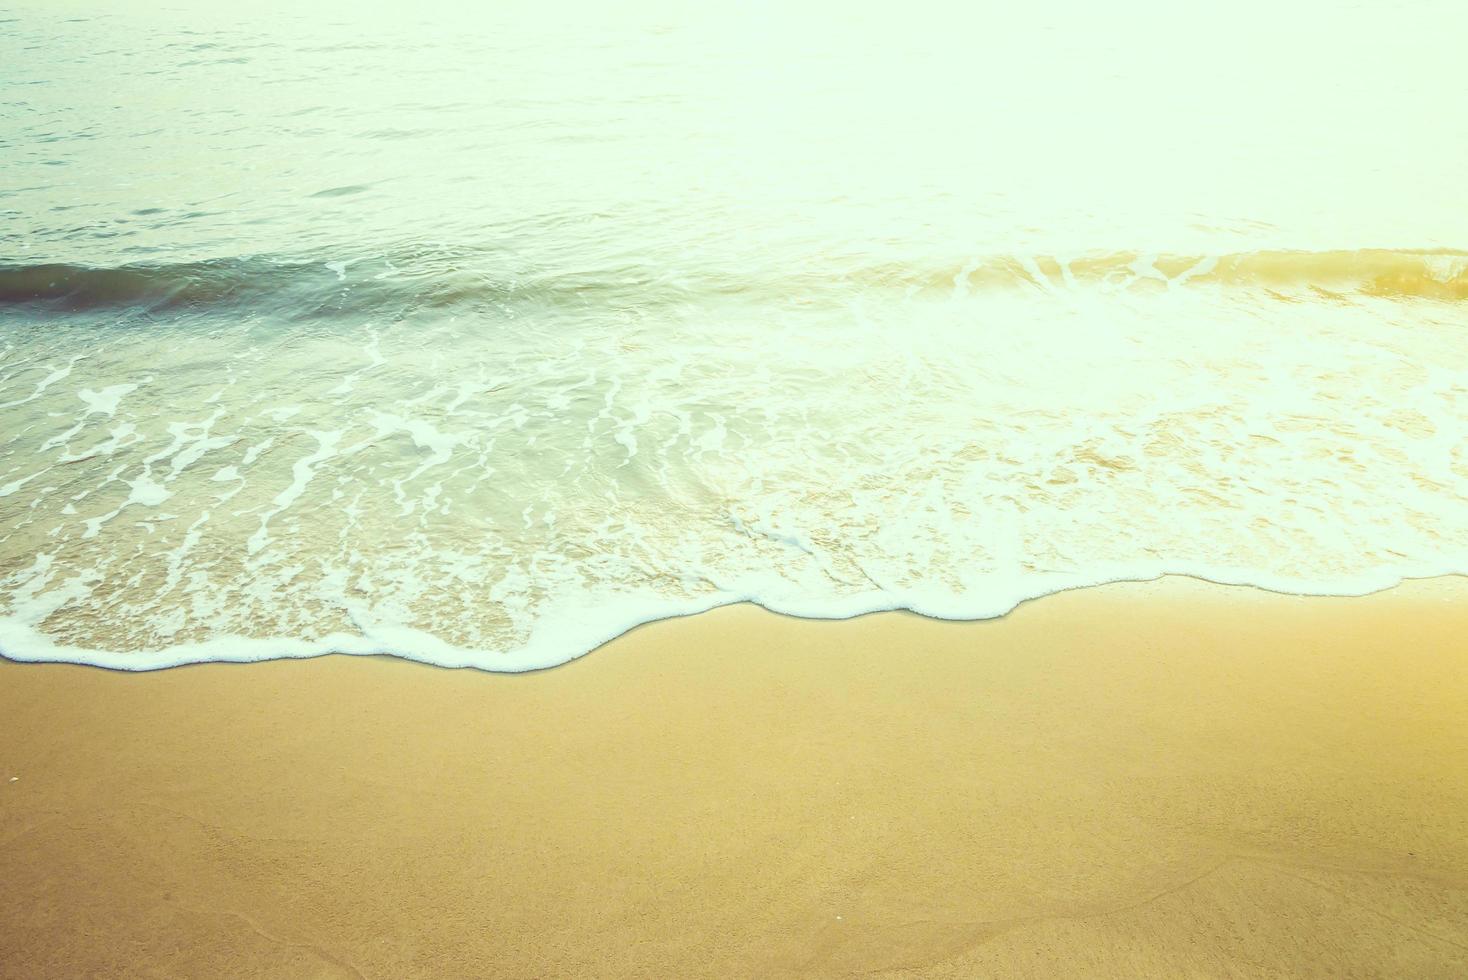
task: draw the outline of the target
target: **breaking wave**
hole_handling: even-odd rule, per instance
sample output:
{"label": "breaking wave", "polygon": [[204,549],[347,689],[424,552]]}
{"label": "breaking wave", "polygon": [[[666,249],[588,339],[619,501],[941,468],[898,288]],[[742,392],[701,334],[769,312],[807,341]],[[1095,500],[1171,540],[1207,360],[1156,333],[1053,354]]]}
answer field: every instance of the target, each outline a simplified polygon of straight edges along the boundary
{"label": "breaking wave", "polygon": [[827,263],[733,276],[723,272],[653,270],[630,265],[573,273],[506,267],[505,258],[466,250],[404,250],[395,254],[333,262],[277,257],[235,258],[97,268],[70,264],[0,265],[0,307],[25,307],[54,312],[137,311],[156,313],[196,310],[249,309],[299,319],[432,309],[470,308],[520,302],[654,306],[706,295],[816,296],[857,286],[919,292],[1062,288],[1079,284],[1132,289],[1215,286],[1219,287],[1460,302],[1468,298],[1468,253],[1450,250],[1363,249],[1330,251],[1257,251],[1214,256],[1116,252],[1071,256],[986,256],[927,267]]}

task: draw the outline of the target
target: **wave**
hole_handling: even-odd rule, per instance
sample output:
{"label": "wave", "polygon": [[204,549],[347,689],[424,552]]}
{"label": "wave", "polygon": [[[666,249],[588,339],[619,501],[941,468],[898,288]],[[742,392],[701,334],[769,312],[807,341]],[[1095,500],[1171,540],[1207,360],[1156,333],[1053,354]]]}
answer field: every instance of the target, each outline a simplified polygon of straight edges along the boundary
{"label": "wave", "polygon": [[[1460,444],[1467,356],[1455,330],[1465,256],[1450,252],[1252,253],[1216,257],[1115,254],[878,266],[827,256],[823,268],[754,268],[751,276],[657,276],[599,258],[572,274],[488,273],[489,253],[427,252],[330,263],[258,258],[128,270],[29,273],[30,302],[162,304],[275,303],[283,310],[388,302],[544,301],[484,330],[485,317],[448,315],[433,323],[386,323],[374,314],[301,329],[226,329],[179,314],[180,329],[11,329],[0,349],[0,656],[144,669],[187,662],[373,652],[496,670],[527,670],[571,659],[638,623],[744,601],[817,619],[899,608],[943,618],[989,618],[1035,595],[1101,582],[1179,573],[1294,592],[1366,593],[1405,577],[1468,572],[1468,458]],[[608,304],[692,297],[668,316],[604,316]],[[808,295],[828,303],[808,316],[778,307]]]}
{"label": "wave", "polygon": [[446,306],[473,299],[502,298],[513,292],[512,284],[490,282],[481,276],[437,268],[400,276],[348,276],[349,262],[290,261],[261,256],[162,264],[133,264],[107,268],[62,264],[0,267],[0,307],[29,307],[64,313],[135,310],[152,313],[201,309],[248,308],[290,313],[298,317],[327,316],[400,305]]}
{"label": "wave", "polygon": [[1175,288],[1186,286],[1214,286],[1295,292],[1309,291],[1335,298],[1351,293],[1381,297],[1459,301],[1468,299],[1468,252],[1453,250],[1362,249],[1319,251],[1268,250],[1217,255],[1127,252],[1095,253],[1069,258],[1054,256],[1002,256],[922,274],[890,267],[867,270],[864,279],[929,290],[957,289],[961,291],[1022,286],[1052,290],[1068,286],[1099,285],[1122,289]]}
{"label": "wave", "polygon": [[1354,598],[1385,592],[1409,582],[1468,577],[1468,572],[1458,567],[1418,568],[1411,574],[1387,571],[1324,582],[1206,567],[1149,563],[1090,575],[1071,575],[1047,584],[1011,588],[959,608],[948,602],[934,607],[917,594],[868,594],[791,603],[751,593],[726,593],[698,598],[632,597],[586,606],[568,602],[552,619],[562,625],[542,630],[512,650],[466,647],[408,625],[376,624],[355,632],[339,632],[313,637],[290,635],[267,637],[224,634],[198,641],[128,651],[108,650],[62,642],[36,628],[36,615],[0,616],[0,659],[23,663],[69,663],[128,672],[145,672],[202,663],[246,663],[337,655],[394,657],[439,667],[505,673],[524,673],[554,668],[584,657],[634,629],[665,620],[682,618],[745,603],[776,614],[811,620],[846,620],[879,613],[905,612],[940,621],[975,622],[1004,617],[1022,605],[1061,593],[1111,585],[1152,583],[1183,578],[1212,585],[1286,595]]}
{"label": "wave", "polygon": [[149,313],[246,307],[299,318],[532,301],[579,306],[654,305],[706,296],[751,294],[792,297],[848,292],[856,288],[964,295],[985,290],[1022,289],[1053,291],[1086,286],[1117,290],[1169,289],[1206,286],[1342,297],[1350,295],[1457,302],[1468,300],[1468,252],[1453,250],[1362,249],[1325,251],[1268,250],[1211,256],[1127,251],[1064,257],[1052,255],[1000,255],[926,266],[875,264],[785,270],[774,275],[714,269],[701,274],[613,264],[587,271],[507,269],[492,256],[471,252],[413,252],[336,262],[260,256],[97,268],[76,264],[0,265],[0,306],[65,313],[132,310]]}

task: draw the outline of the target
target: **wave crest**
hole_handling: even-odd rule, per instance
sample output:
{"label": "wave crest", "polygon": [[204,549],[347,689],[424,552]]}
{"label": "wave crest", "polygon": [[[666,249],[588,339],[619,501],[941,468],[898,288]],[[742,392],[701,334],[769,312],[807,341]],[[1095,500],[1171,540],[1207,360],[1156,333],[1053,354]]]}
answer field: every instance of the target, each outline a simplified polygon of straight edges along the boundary
{"label": "wave crest", "polygon": [[123,310],[161,311],[243,307],[298,318],[533,301],[580,306],[654,305],[706,296],[756,293],[797,296],[862,288],[966,294],[1003,289],[1057,290],[1087,286],[1121,290],[1169,289],[1196,286],[1314,293],[1336,298],[1354,294],[1388,298],[1456,302],[1468,300],[1468,251],[1360,249],[1327,251],[1268,250],[1212,256],[1121,251],[1072,257],[999,255],[935,266],[885,265],[804,269],[781,276],[674,273],[625,265],[587,271],[547,272],[497,268],[493,257],[469,253],[411,253],[345,262],[249,257],[101,268],[70,264],[0,265],[0,307],[26,307],[66,313]]}

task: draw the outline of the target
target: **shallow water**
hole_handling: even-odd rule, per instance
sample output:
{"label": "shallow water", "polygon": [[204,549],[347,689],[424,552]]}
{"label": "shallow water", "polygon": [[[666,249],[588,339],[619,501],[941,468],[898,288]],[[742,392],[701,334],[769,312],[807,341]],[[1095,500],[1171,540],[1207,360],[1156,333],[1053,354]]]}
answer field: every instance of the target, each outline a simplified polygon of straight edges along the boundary
{"label": "shallow water", "polygon": [[382,651],[509,671],[562,663],[637,622],[747,599],[806,616],[842,616],[897,606],[955,619],[998,615],[1025,598],[1074,585],[1175,572],[1302,592],[1369,592],[1405,577],[1468,571],[1468,259],[1459,163],[1468,157],[1454,5],[1428,3],[1390,10],[1238,6],[1227,22],[1201,24],[1161,5],[1019,14],[913,6],[885,19],[756,7],[736,14],[647,5],[631,16],[507,9],[492,19],[460,8],[364,17],[356,10],[177,12],[140,5],[102,17],[66,5],[22,6],[0,36],[6,98],[0,161],[0,653],[141,668],[198,660]]}

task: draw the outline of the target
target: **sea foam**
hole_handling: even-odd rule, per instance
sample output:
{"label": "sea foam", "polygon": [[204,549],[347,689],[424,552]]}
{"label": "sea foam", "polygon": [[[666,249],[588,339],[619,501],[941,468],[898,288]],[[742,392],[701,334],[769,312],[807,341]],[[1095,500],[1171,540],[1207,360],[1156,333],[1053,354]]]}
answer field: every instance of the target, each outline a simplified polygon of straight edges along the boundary
{"label": "sea foam", "polygon": [[[309,331],[261,313],[234,329],[235,309],[178,310],[146,329],[119,329],[115,312],[11,308],[53,329],[22,331],[1,365],[7,426],[0,438],[0,653],[18,660],[65,660],[139,670],[197,661],[381,652],[446,665],[517,671],[561,664],[640,623],[743,601],[815,619],[901,608],[945,619],[992,618],[1035,596],[1098,583],[1178,574],[1290,592],[1361,595],[1409,578],[1468,571],[1467,357],[1458,341],[1462,307],[1451,295],[1381,287],[1421,260],[1371,254],[1354,259],[1089,257],[954,262],[959,270],[787,284],[786,293],[711,291],[688,303],[642,307],[530,300],[419,311],[386,323],[344,315]],[[366,258],[341,269],[348,281],[377,274]],[[977,273],[1008,264],[1015,276],[993,282]],[[1432,272],[1450,284],[1461,270],[1450,263]]]}

